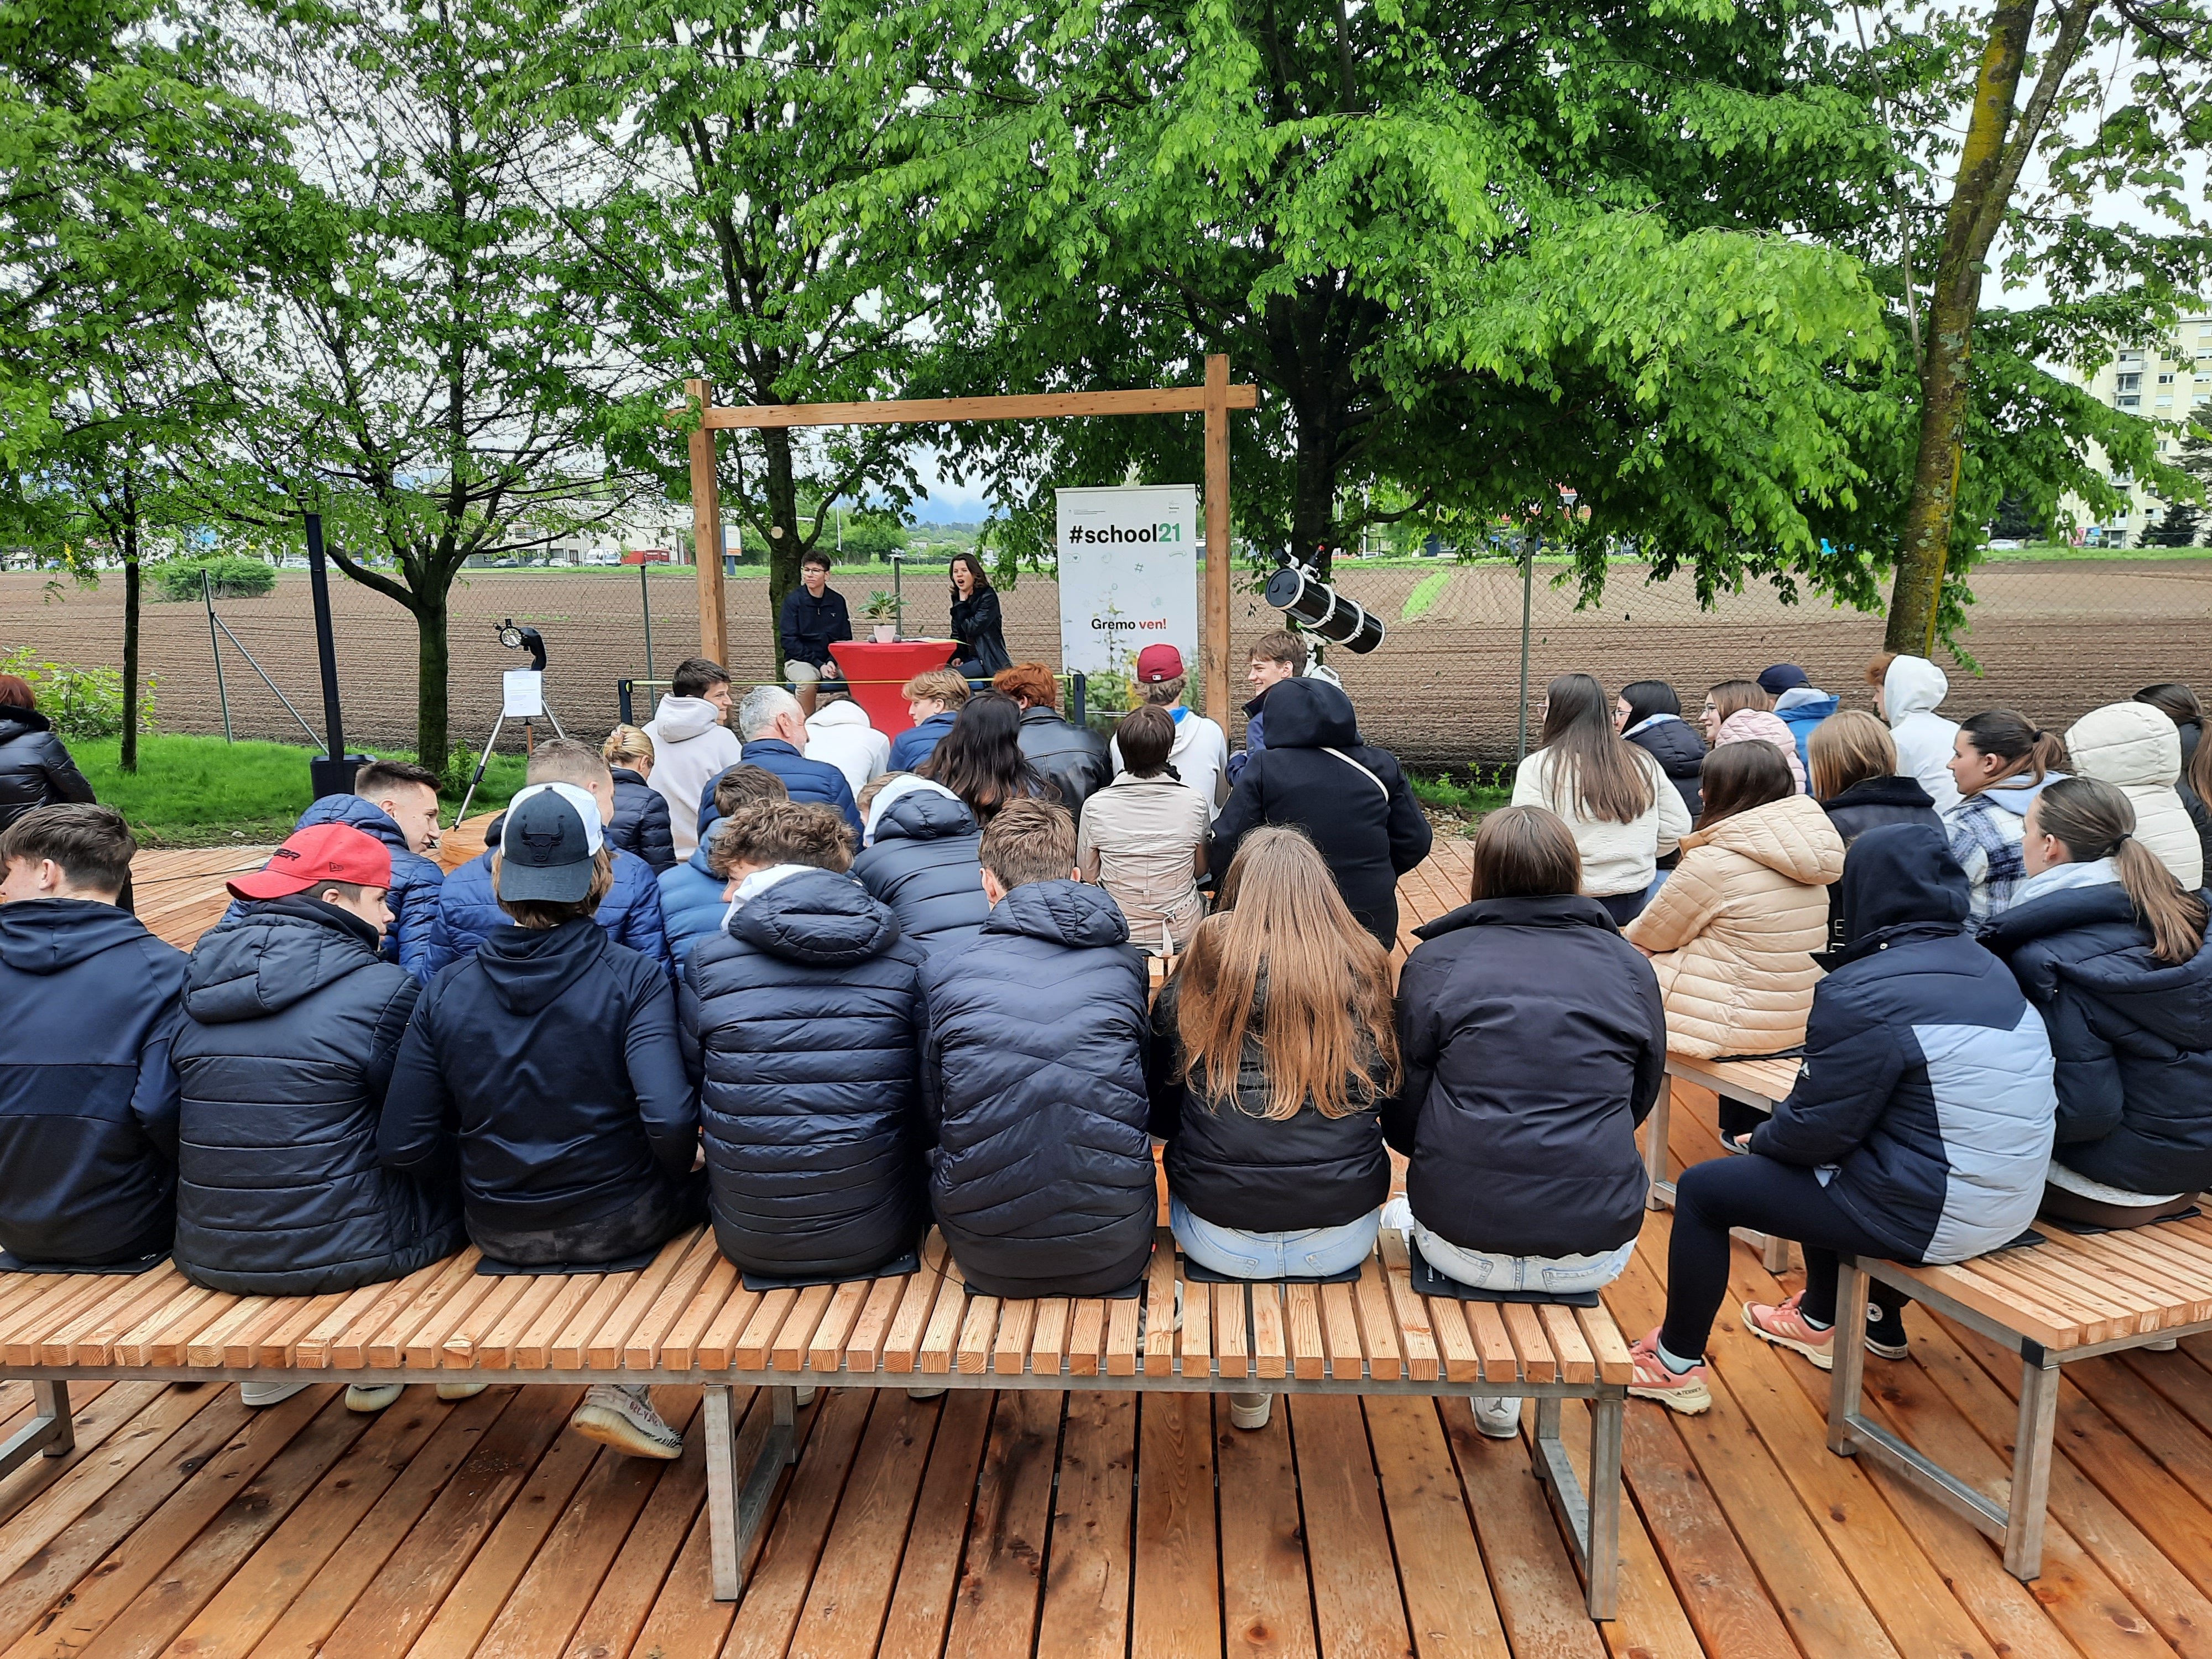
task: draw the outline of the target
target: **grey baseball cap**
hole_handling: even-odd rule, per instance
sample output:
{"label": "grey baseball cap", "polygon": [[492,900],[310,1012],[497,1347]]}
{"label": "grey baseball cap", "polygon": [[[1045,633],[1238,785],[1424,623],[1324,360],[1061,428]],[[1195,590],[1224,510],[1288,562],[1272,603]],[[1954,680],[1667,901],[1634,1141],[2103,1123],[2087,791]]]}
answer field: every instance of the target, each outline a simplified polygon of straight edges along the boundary
{"label": "grey baseball cap", "polygon": [[502,830],[497,895],[501,900],[577,902],[587,898],[594,872],[594,858],[601,845],[597,805],[589,793],[569,784],[538,785],[519,793],[510,803]]}

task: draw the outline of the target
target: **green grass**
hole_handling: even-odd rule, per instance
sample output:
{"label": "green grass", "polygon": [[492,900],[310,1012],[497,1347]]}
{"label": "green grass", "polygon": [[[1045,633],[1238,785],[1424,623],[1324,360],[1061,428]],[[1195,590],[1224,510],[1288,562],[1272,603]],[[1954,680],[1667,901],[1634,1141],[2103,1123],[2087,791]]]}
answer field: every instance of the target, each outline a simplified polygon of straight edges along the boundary
{"label": "green grass", "polygon": [[[126,775],[118,764],[119,738],[71,742],[71,753],[100,801],[120,810],[143,844],[161,847],[200,846],[236,841],[254,843],[282,841],[312,799],[307,748],[258,740],[226,744],[221,738],[150,734],[141,738],[138,772]],[[471,809],[472,812],[503,805],[524,781],[524,763],[520,756],[495,755]],[[459,789],[446,795],[444,817],[448,823],[459,804]],[[385,757],[413,758],[408,750],[386,750]]]}
{"label": "green grass", "polygon": [[1410,592],[1401,611],[1401,621],[1412,622],[1426,613],[1448,586],[1453,573],[1449,570],[1437,570],[1424,577]]}
{"label": "green grass", "polygon": [[1479,768],[1464,778],[1446,775],[1407,774],[1415,797],[1426,807],[1455,812],[1469,821],[1465,833],[1471,834],[1484,816],[1510,803],[1511,786],[1491,781],[1498,774],[1486,774]]}
{"label": "green grass", "polygon": [[2203,546],[2179,548],[2151,547],[2122,550],[2051,544],[2039,544],[2016,550],[1989,550],[1982,555],[1983,561],[1995,562],[2083,562],[2205,560],[2212,558],[2212,547]]}

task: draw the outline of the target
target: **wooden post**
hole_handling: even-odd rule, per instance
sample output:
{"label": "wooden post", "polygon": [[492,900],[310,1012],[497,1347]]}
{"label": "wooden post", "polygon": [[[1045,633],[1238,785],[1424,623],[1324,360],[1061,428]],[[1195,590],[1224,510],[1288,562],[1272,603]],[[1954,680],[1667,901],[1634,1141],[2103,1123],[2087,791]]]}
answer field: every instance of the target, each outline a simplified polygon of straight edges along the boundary
{"label": "wooden post", "polygon": [[[719,500],[714,432],[702,423],[689,435],[689,445],[700,632],[700,654],[716,663],[727,664],[727,641],[722,534]],[[702,413],[711,404],[709,383],[696,379],[684,381],[686,395],[696,400]]]}
{"label": "wooden post", "polygon": [[1229,359],[1225,353],[1206,357],[1204,460],[1204,502],[1206,559],[1203,577],[1205,645],[1203,658],[1206,714],[1226,731],[1230,716],[1231,572],[1233,561],[1230,514]]}

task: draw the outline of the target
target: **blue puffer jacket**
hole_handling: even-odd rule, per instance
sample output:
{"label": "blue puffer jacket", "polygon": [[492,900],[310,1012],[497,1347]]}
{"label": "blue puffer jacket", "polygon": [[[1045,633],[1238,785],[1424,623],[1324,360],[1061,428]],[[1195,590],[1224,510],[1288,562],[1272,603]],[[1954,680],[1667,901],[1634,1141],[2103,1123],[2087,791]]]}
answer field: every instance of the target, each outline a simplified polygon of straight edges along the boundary
{"label": "blue puffer jacket", "polygon": [[924,1103],[937,1143],[931,1154],[930,1198],[938,1223],[970,1287],[984,1294],[1008,1297],[1092,1297],[1128,1286],[1143,1273],[1151,1253],[1157,1212],[1146,1073],[1148,981],[1142,957],[1128,945],[1127,922],[1115,900],[1097,887],[1059,879],[1018,886],[996,906],[981,936],[965,946],[933,952],[921,972],[928,1026],[922,1062]]}
{"label": "blue puffer jacket", "polygon": [[[389,815],[364,798],[348,794],[323,797],[312,803],[296,822],[295,831],[325,823],[343,823],[378,838],[391,854],[392,878],[386,902],[393,920],[380,948],[385,959],[397,963],[425,985],[440,963],[433,962],[432,951],[445,872],[434,860],[409,850],[404,834]],[[234,901],[223,914],[221,925],[228,925],[240,917],[242,907]]]}
{"label": "blue puffer jacket", "polygon": [[702,940],[686,968],[679,1005],[687,1062],[698,1078],[714,1222],[722,1252],[746,1270],[780,1276],[865,1275],[908,1252],[925,1227],[918,1072],[921,1015],[918,978],[922,952],[902,939],[896,917],[843,875],[811,871],[787,877],[748,899],[726,933]]}
{"label": "blue puffer jacket", "polygon": [[452,1254],[465,1243],[457,1187],[446,1171],[425,1184],[380,1168],[375,1135],[398,1048],[422,988],[404,969],[379,959],[370,927],[344,912],[303,896],[252,904],[198,941],[184,995],[186,1018],[172,1048],[181,1090],[175,1261],[192,1282],[240,1295],[315,1296],[397,1279]]}
{"label": "blue puffer jacket", "polygon": [[1937,830],[1907,823],[1869,830],[1850,847],[1840,885],[1849,939],[1843,949],[1814,958],[1829,972],[1814,991],[1802,1071],[1794,1089],[1751,1137],[1751,1152],[1795,1165],[1831,1171],[1827,1194],[1901,1261],[1953,1263],[2007,1244],[2032,1221],[2042,1197],[2056,1115],[2052,1052],[2044,1024],[2003,963],[1966,934],[1966,879]]}
{"label": "blue puffer jacket", "polygon": [[663,925],[670,953],[679,976],[695,945],[717,931],[728,902],[724,895],[727,882],[713,874],[707,863],[708,846],[702,842],[690,859],[661,873],[658,880]]}
{"label": "blue puffer jacket", "polygon": [[70,899],[33,899],[0,905],[0,1246],[28,1261],[89,1265],[131,1260],[169,1248],[173,1233],[178,1090],[170,1055],[188,959],[114,905]]}
{"label": "blue puffer jacket", "polygon": [[930,757],[956,721],[957,711],[945,711],[933,715],[894,737],[886,769],[891,772],[912,771]]}
{"label": "blue puffer jacket", "polygon": [[613,768],[612,775],[616,802],[615,817],[604,830],[607,843],[643,860],[657,875],[670,869],[676,862],[668,802],[641,775],[630,768]]}
{"label": "blue puffer jacket", "polygon": [[[757,766],[776,775],[784,784],[792,801],[832,805],[843,814],[857,838],[862,831],[862,822],[848,781],[841,769],[826,763],[810,760],[791,744],[781,739],[762,738],[744,744],[740,763]],[[702,788],[697,827],[700,839],[703,842],[710,827],[720,816],[714,805],[715,787],[723,774],[718,772]]]}
{"label": "blue puffer jacket", "polygon": [[[495,930],[511,924],[496,903],[491,876],[491,849],[497,848],[504,826],[504,815],[494,820],[487,832],[487,852],[450,872],[441,892],[429,953],[428,971],[432,977],[454,962],[472,956]],[[597,910],[595,921],[616,941],[647,957],[672,974],[673,969],[661,912],[659,890],[654,874],[641,859],[617,850],[612,857],[613,884]]]}
{"label": "blue puffer jacket", "polygon": [[933,787],[904,794],[883,809],[876,824],[875,843],[858,856],[851,872],[872,896],[891,907],[905,937],[931,951],[973,939],[981,933],[993,908],[981,887],[980,832],[968,806]]}
{"label": "blue puffer jacket", "polygon": [[1838,711],[1839,698],[1814,687],[1803,686],[1786,690],[1778,697],[1773,712],[1791,731],[1802,766],[1809,773],[1808,738],[1813,730]]}

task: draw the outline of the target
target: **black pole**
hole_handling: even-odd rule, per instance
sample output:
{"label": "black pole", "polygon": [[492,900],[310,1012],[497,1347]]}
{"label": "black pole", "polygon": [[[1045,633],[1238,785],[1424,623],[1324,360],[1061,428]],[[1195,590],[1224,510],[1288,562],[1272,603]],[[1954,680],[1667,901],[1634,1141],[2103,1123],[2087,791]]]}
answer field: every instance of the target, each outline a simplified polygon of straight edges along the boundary
{"label": "black pole", "polygon": [[310,762],[316,797],[351,792],[356,762],[345,753],[322,523],[319,513],[307,513],[305,517],[317,646],[326,728],[326,755]]}

